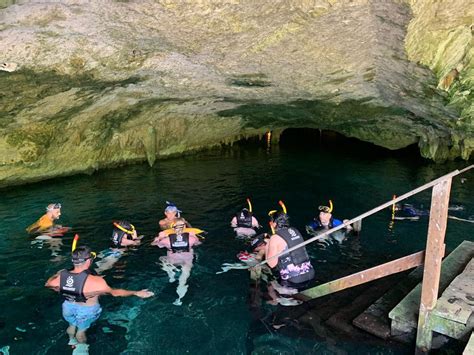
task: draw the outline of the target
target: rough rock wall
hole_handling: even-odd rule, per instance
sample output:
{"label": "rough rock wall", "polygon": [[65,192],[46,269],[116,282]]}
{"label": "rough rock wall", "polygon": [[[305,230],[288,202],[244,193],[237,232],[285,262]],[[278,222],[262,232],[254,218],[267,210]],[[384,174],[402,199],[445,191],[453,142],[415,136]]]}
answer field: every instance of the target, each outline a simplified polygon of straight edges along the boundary
{"label": "rough rock wall", "polygon": [[[307,127],[329,129],[392,149],[418,143],[423,156],[439,160],[461,156],[468,158],[472,151],[472,122],[464,118],[465,103],[447,105],[449,98],[436,88],[437,79],[427,67],[432,49],[410,44],[415,32],[427,25],[423,19],[434,15],[418,2],[409,4],[403,1],[325,0],[255,2],[251,1],[123,1],[89,2],[68,0],[59,2],[17,1],[15,5],[0,9],[0,61],[18,66],[13,70],[0,72],[0,186],[96,169],[146,159],[152,164],[158,157],[235,141],[241,137],[289,127]],[[439,78],[450,64],[446,64],[438,71],[433,69]],[[464,66],[473,69],[471,61]],[[472,88],[472,81],[464,84]],[[450,28],[460,20],[456,18]]]}
{"label": "rough rock wall", "polygon": [[[472,0],[430,1],[410,0],[410,5],[413,12],[413,18],[409,24],[406,39],[406,47],[408,58],[412,61],[428,66],[438,78],[438,89],[446,91],[447,105],[455,107],[459,113],[459,119],[456,124],[459,129],[465,131],[464,140],[460,143],[463,147],[459,154],[467,160],[474,149],[474,48],[473,44],[474,24],[474,4]],[[422,153],[426,154],[422,146]]]}

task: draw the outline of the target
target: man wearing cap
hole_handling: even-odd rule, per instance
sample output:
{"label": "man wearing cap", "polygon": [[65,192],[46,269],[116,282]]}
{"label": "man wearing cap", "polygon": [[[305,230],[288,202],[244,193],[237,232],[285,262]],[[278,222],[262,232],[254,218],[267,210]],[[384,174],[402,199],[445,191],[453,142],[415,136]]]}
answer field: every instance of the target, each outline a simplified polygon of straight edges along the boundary
{"label": "man wearing cap", "polygon": [[[161,230],[164,230],[172,228],[172,226],[175,222],[177,218],[180,218],[180,213],[183,211],[180,211],[174,203],[166,201],[167,206],[164,211],[165,218],[159,221],[159,225]],[[185,219],[185,223],[188,228],[191,228],[191,225]]]}
{"label": "man wearing cap", "polygon": [[[37,221],[25,229],[29,234],[46,233],[52,232],[56,228],[54,228],[54,221],[59,219],[61,215],[61,203],[51,203],[46,208],[46,213]],[[61,228],[63,226],[55,226]]]}
{"label": "man wearing cap", "polygon": [[91,274],[90,268],[93,262],[95,255],[87,246],[76,247],[72,254],[72,261],[74,266],[72,270],[62,270],[47,280],[45,286],[59,292],[63,296],[64,300],[62,307],[64,319],[69,323],[67,330],[69,341],[68,345],[76,346],[73,354],[88,354],[88,347],[86,335],[86,331],[99,317],[102,310],[99,303],[99,296],[107,294],[117,297],[122,297],[135,296],[143,298],[153,297],[154,293],[145,289],[138,291],[131,291],[123,289],[114,289],[110,287],[102,277]]}
{"label": "man wearing cap", "polygon": [[273,257],[285,250],[302,243],[304,240],[300,232],[295,227],[290,227],[289,220],[289,216],[285,213],[272,211],[270,214],[271,220],[269,223],[273,233],[268,242],[266,248],[266,257],[268,261],[268,265],[274,270],[278,270],[279,281],[282,286],[297,289],[304,287],[308,282],[314,278],[315,274],[305,247],[299,248],[287,254],[277,257]]}

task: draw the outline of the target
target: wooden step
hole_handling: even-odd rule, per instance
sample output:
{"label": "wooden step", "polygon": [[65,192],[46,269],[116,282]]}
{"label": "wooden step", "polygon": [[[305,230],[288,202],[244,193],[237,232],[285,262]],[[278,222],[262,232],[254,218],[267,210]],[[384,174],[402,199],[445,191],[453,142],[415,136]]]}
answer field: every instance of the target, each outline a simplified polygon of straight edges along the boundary
{"label": "wooden step", "polygon": [[[421,295],[421,283],[419,283],[402,301],[389,312],[389,317],[391,320],[391,336],[398,338],[403,341],[411,341],[415,337],[417,326]],[[439,287],[439,295],[443,292],[457,275],[461,272],[474,255],[474,242],[464,241],[452,252],[444,259],[442,263]]]}
{"label": "wooden step", "polygon": [[404,279],[392,288],[353,320],[353,324],[357,327],[369,333],[384,339],[389,339],[391,335],[389,313],[422,279],[423,275],[423,267],[420,266],[407,275]]}

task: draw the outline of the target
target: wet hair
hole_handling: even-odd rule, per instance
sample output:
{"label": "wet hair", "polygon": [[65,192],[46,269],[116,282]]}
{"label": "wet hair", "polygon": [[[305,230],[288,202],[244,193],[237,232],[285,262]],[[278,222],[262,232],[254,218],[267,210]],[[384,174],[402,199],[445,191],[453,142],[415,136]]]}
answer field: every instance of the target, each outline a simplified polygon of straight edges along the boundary
{"label": "wet hair", "polygon": [[265,240],[265,234],[261,234],[256,237],[250,242],[250,248],[251,250],[255,250],[257,247],[261,246],[261,245],[266,243]]}
{"label": "wet hair", "polygon": [[244,208],[239,212],[241,213],[246,217],[251,216],[251,212],[247,209],[249,208]]}
{"label": "wet hair", "polygon": [[86,246],[78,246],[72,253],[72,261],[74,265],[79,265],[85,262],[93,257],[90,248]]}
{"label": "wet hair", "polygon": [[283,212],[277,212],[271,215],[271,217],[273,222],[276,223],[277,227],[280,228],[290,227],[289,220],[289,215]]}

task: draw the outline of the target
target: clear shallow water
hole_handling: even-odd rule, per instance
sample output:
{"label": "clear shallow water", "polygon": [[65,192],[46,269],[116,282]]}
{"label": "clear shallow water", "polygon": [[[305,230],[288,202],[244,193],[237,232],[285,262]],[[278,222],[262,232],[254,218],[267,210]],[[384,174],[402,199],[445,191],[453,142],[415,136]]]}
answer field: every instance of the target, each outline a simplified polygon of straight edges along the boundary
{"label": "clear shallow water", "polygon": [[[128,353],[212,354],[273,353],[332,353],[335,348],[353,353],[399,353],[399,349],[342,342],[335,345],[310,338],[306,333],[300,337],[272,334],[258,318],[268,316],[274,308],[265,304],[257,314],[249,306],[249,278],[247,272],[239,270],[217,275],[223,262],[236,262],[235,254],[243,248],[242,242],[235,240],[228,224],[233,214],[244,205],[246,196],[251,197],[256,217],[265,225],[267,211],[276,208],[278,199],[284,199],[294,225],[304,232],[304,226],[313,216],[317,207],[331,198],[335,205],[335,217],[351,218],[379,205],[395,194],[402,194],[452,170],[466,166],[465,161],[436,165],[416,157],[412,151],[395,154],[349,140],[336,140],[326,137],[320,142],[312,143],[315,137],[289,131],[282,139],[280,148],[274,147],[268,152],[265,147],[254,143],[192,156],[160,161],[153,167],[138,165],[100,172],[91,176],[78,176],[53,180],[26,186],[0,190],[0,301],[5,306],[0,314],[0,346],[10,345],[12,353],[54,354],[71,352],[66,346],[65,323],[61,318],[60,297],[43,287],[48,276],[67,266],[73,234],[65,235],[57,257],[51,256],[50,244],[32,244],[23,229],[41,215],[46,203],[60,201],[63,205],[61,224],[72,226],[81,236],[81,242],[98,251],[108,248],[112,219],[129,219],[146,238],[144,245],[120,259],[113,269],[105,272],[106,281],[112,286],[132,289],[149,288],[158,295],[151,299],[102,297],[101,301],[104,311],[101,317],[89,331],[90,353],[109,354],[123,352]],[[317,281],[324,282],[423,249],[425,244],[427,227],[426,221],[389,224],[389,213],[380,213],[363,221],[362,236],[323,249],[314,245],[309,248],[317,273]],[[158,259],[165,252],[149,244],[158,228],[165,200],[175,201],[193,225],[209,232],[203,245],[197,249],[197,258],[188,283],[189,289],[181,307],[174,306],[176,284],[169,284],[167,274],[159,268]],[[467,173],[463,184],[458,177],[453,180],[451,203],[464,206],[464,211],[451,213],[464,219],[474,215],[474,174]],[[472,239],[473,224],[449,220],[446,243],[449,251],[465,239]],[[413,204],[429,206],[431,192],[425,192],[410,199]]]}

